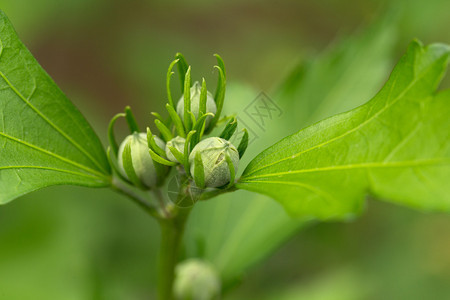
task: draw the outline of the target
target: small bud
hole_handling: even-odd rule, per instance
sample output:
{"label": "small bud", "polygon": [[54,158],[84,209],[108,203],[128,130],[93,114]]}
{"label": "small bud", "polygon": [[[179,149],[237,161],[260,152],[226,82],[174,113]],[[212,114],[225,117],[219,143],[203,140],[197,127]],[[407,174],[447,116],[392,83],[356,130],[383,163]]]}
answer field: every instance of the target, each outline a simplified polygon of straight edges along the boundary
{"label": "small bud", "polygon": [[[190,106],[191,104],[190,110],[194,115],[197,120],[199,116],[200,105],[201,85],[196,81],[190,89]],[[215,114],[217,109],[216,104],[212,95],[208,90],[207,94],[206,107],[206,113],[211,113]],[[177,107],[177,113],[184,122],[184,97],[182,96],[178,102]],[[208,116],[205,123],[207,128],[213,116]]]}
{"label": "small bud", "polygon": [[207,262],[197,259],[190,259],[183,262],[177,266],[175,271],[174,294],[176,300],[208,300],[219,299],[220,296],[221,284],[219,277],[213,267]]}
{"label": "small bud", "polygon": [[[119,170],[125,178],[130,179],[126,173],[123,162],[123,155],[125,147],[128,143],[130,145],[132,166],[138,179],[145,187],[150,188],[156,186],[158,181],[157,174],[154,163],[150,155],[147,140],[147,133],[135,133],[126,137],[119,148],[118,155],[118,162]],[[158,137],[154,135],[154,139],[157,145],[163,149],[165,148],[165,143]]]}
{"label": "small bud", "polygon": [[226,140],[218,137],[211,137],[199,142],[192,151],[189,157],[191,175],[195,178],[195,158],[198,152],[201,158],[204,170],[204,183],[206,187],[220,187],[225,185],[230,182],[231,178],[230,169],[225,155],[229,156],[234,167],[234,172],[236,172],[239,164],[239,154],[235,146]]}
{"label": "small bud", "polygon": [[178,161],[172,153],[169,147],[173,147],[183,154],[184,152],[185,140],[186,142],[185,138],[178,136],[174,138],[167,142],[165,150],[167,158],[171,161],[174,162],[178,162]]}

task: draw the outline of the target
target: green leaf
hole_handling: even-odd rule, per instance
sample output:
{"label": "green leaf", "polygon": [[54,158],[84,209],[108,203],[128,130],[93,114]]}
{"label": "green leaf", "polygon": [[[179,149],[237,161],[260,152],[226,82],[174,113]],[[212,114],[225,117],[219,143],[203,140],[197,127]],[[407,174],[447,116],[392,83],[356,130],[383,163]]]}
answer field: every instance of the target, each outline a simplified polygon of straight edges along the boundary
{"label": "green leaf", "polygon": [[257,156],[247,167],[237,187],[269,195],[281,203],[290,214],[297,216],[313,216],[321,219],[336,218],[345,218],[361,211],[364,204],[364,196],[368,194],[397,203],[424,210],[450,211],[450,190],[447,182],[450,177],[450,91],[434,93],[446,69],[450,48],[440,43],[425,47],[414,40],[382,89],[373,99],[364,105],[348,112],[326,119],[280,141]]}
{"label": "green leaf", "polygon": [[52,185],[68,184],[97,187],[108,186],[110,182],[110,168],[102,145],[92,128],[81,114],[56,85],[18,38],[11,24],[4,13],[0,11],[0,151],[0,205],[29,192]]}
{"label": "green leaf", "polygon": [[[308,125],[313,122],[350,109],[362,104],[372,97],[387,78],[387,72],[393,67],[390,63],[394,42],[398,40],[395,34],[397,25],[393,23],[381,24],[377,23],[365,30],[336,42],[316,57],[302,62],[279,88],[277,93],[269,93],[284,111],[283,117],[267,126],[265,132],[256,132],[260,138],[256,138],[250,143],[245,155],[240,162],[240,166],[245,166],[251,158],[280,139],[279,132],[294,133],[296,128]],[[308,224],[305,220],[289,217],[280,205],[267,196],[242,190],[233,193],[223,194],[213,201],[204,201],[197,203],[186,229],[187,252],[189,256],[202,257],[213,263],[220,272],[225,287],[233,283],[244,271],[269,255],[296,232]],[[231,82],[227,88],[227,97],[224,114],[229,115],[243,111],[259,92],[246,85]],[[322,88],[326,82],[327,89]],[[241,112],[240,117],[246,117]]]}

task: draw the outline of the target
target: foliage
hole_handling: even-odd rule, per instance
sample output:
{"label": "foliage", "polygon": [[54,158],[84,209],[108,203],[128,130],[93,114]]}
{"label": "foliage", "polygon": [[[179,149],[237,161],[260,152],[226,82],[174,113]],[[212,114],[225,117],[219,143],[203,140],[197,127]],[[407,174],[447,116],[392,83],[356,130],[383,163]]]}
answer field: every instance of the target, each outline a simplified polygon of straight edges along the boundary
{"label": "foliage", "polygon": [[[424,210],[448,210],[448,192],[445,188],[445,180],[449,174],[448,119],[448,92],[434,92],[445,68],[448,56],[448,47],[443,45],[421,46],[418,42],[413,42],[386,85],[377,96],[366,104],[349,112],[324,120],[286,138],[261,153],[251,162],[236,187],[272,196],[293,215],[303,217],[297,220],[287,218],[277,205],[264,196],[243,191],[221,196],[216,200],[198,204],[194,210],[193,229],[187,232],[188,256],[203,256],[214,264],[228,284],[244,270],[265,256],[305,223],[312,216],[320,219],[347,218],[360,212],[364,205],[364,196],[370,194],[385,200]],[[5,86],[1,91],[0,113],[4,120],[0,135],[3,141],[0,176],[0,202],[4,202],[41,187],[58,184],[72,184],[90,186],[108,186],[110,182],[109,166],[100,142],[86,121],[39,66],[15,35],[4,15],[0,38],[6,49],[15,53],[0,61]],[[348,101],[349,108],[361,103],[382,77],[389,45],[375,42],[365,50],[377,53],[379,61],[371,61],[362,56],[360,61],[379,71],[379,76],[364,78],[357,71],[344,73],[350,78],[342,79],[340,64],[357,61],[347,42],[340,53],[336,52],[314,65],[302,65],[285,83],[279,97],[289,109],[297,105],[296,110],[289,111],[288,121],[268,132],[253,150],[249,148],[247,156],[256,156],[255,149],[262,149],[300,126],[341,111],[344,106],[339,104],[339,97],[355,99],[354,103]],[[385,27],[378,38],[386,43],[391,37]],[[10,117],[20,115],[33,116],[21,124]],[[354,44],[357,50],[368,44],[368,40],[361,39]],[[163,134],[164,120],[159,117],[157,127]],[[301,120],[295,119],[295,111],[303,113]],[[354,63],[351,69],[363,68],[363,64]],[[299,105],[308,105],[308,109],[298,109]],[[293,99],[308,99],[308,104]],[[38,97],[48,91],[45,100]],[[20,159],[15,166],[9,164],[16,159]],[[10,174],[11,167],[21,167]],[[16,62],[17,56],[25,61]],[[22,131],[22,135],[9,135]],[[242,203],[243,194],[247,200]]]}
{"label": "foliage", "polygon": [[67,184],[101,187],[108,186],[110,169],[102,146],[97,136],[84,118],[39,65],[31,54],[19,40],[6,16],[0,11],[0,99],[0,142],[1,146],[0,167],[0,205],[27,193],[50,185]]}
{"label": "foliage", "polygon": [[446,211],[450,209],[450,189],[445,183],[450,174],[450,142],[449,135],[450,91],[434,93],[447,67],[450,50],[448,46],[436,44],[426,47],[414,40],[393,72],[389,80],[379,93],[368,103],[353,110],[324,120],[288,137],[261,153],[249,164],[240,181],[238,187],[267,194],[280,201],[290,213],[300,216],[313,216],[321,219],[334,218],[345,218],[361,211],[364,197],[368,193],[377,197],[424,210],[435,210]]}

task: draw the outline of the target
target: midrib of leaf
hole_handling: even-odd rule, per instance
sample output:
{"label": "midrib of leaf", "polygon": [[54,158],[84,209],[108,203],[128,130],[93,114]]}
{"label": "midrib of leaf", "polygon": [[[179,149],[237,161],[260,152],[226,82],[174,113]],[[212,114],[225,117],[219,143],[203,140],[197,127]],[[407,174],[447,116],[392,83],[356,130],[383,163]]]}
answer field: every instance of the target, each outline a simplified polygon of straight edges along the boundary
{"label": "midrib of leaf", "polygon": [[[30,103],[28,98],[25,98],[18,90],[8,79],[0,69],[0,75],[19,98],[22,100],[34,111],[47,123],[52,127],[82,153],[101,170],[107,173],[109,172],[102,167],[97,161],[83,148],[68,135],[62,130],[52,122],[39,110]],[[2,56],[4,47],[3,42],[0,38],[0,59]],[[30,99],[34,94],[35,90],[37,89],[37,85],[34,80],[34,85],[33,90],[29,97]],[[104,177],[104,174],[101,175]]]}
{"label": "midrib of leaf", "polygon": [[6,138],[36,150],[43,153],[54,157],[62,161],[70,164],[74,166],[90,173],[98,175],[96,178],[106,178],[104,174],[78,163],[47,150],[41,148],[37,146],[32,144],[16,138],[1,132],[0,131],[0,136],[2,136]]}
{"label": "midrib of leaf", "polygon": [[[386,103],[386,105],[378,111],[372,116],[360,124],[353,128],[336,137],[330,139],[320,144],[314,146],[290,156],[275,161],[269,164],[260,167],[247,174],[245,174],[244,179],[249,178],[248,176],[262,170],[287,160],[295,158],[305,153],[332,143],[339,140],[363,127],[375,119],[384,112],[400,100],[432,67],[440,62],[441,57],[433,63],[428,66],[419,76],[415,77],[407,87],[395,98],[391,101]],[[397,77],[393,81],[389,94],[391,93],[395,83]],[[279,152],[287,148],[284,148],[276,151]],[[398,74],[395,75],[398,76]]]}
{"label": "midrib of leaf", "polygon": [[53,171],[70,174],[88,178],[91,178],[98,179],[98,177],[84,173],[77,172],[68,170],[55,168],[43,166],[2,166],[1,168],[0,166],[0,170],[17,169],[33,169],[48,170]]}
{"label": "midrib of leaf", "polygon": [[[327,167],[307,169],[292,171],[273,173],[262,175],[258,175],[244,178],[241,182],[259,182],[252,179],[254,179],[294,174],[309,173],[329,171],[334,171],[354,169],[369,168],[398,168],[411,167],[431,165],[443,165],[450,164],[450,159],[446,158],[440,158],[438,159],[417,160],[411,161],[401,161],[385,163],[380,163],[376,162],[368,163],[354,164],[342,165]],[[259,181],[262,182],[269,182],[267,181]]]}

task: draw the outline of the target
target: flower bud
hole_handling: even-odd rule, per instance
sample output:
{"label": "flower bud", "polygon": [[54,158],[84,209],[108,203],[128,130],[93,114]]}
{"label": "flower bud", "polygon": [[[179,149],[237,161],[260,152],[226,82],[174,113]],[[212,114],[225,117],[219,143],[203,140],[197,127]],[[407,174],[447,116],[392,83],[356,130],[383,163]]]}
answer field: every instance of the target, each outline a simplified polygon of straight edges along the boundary
{"label": "flower bud", "polygon": [[[138,179],[145,187],[150,188],[156,186],[158,181],[155,165],[150,155],[147,140],[147,133],[133,133],[125,138],[119,148],[118,155],[118,162],[119,170],[124,177],[128,179],[123,163],[123,154],[126,144],[130,145],[132,165]],[[165,148],[165,144],[159,137],[155,136],[154,137],[156,144],[163,149]]]}
{"label": "flower bud", "polygon": [[237,172],[239,161],[239,153],[235,146],[226,140],[218,137],[212,137],[201,141],[193,149],[189,157],[191,175],[195,177],[194,171],[195,169],[195,158],[197,153],[200,153],[204,169],[204,181],[206,187],[220,187],[230,182],[231,178],[230,169],[225,155],[229,156],[234,167],[234,172]]}
{"label": "flower bud", "polygon": [[169,147],[172,147],[176,149],[181,153],[184,153],[185,139],[185,138],[178,136],[174,138],[167,142],[165,150],[167,158],[171,161],[174,162],[178,162],[178,161],[172,153]]}
{"label": "flower bud", "polygon": [[[194,115],[197,120],[199,116],[200,103],[201,86],[198,82],[195,82],[193,86],[190,89],[190,110]],[[211,113],[215,114],[217,109],[216,104],[212,95],[208,90],[207,94],[206,107],[206,113]],[[177,113],[184,122],[184,96],[182,96],[178,102],[177,107]],[[207,128],[213,116],[209,116],[206,118],[205,127]]]}
{"label": "flower bud", "polygon": [[197,259],[190,259],[183,262],[177,266],[175,271],[174,294],[176,300],[206,300],[219,299],[221,287],[221,283],[219,277],[213,267],[207,262]]}

